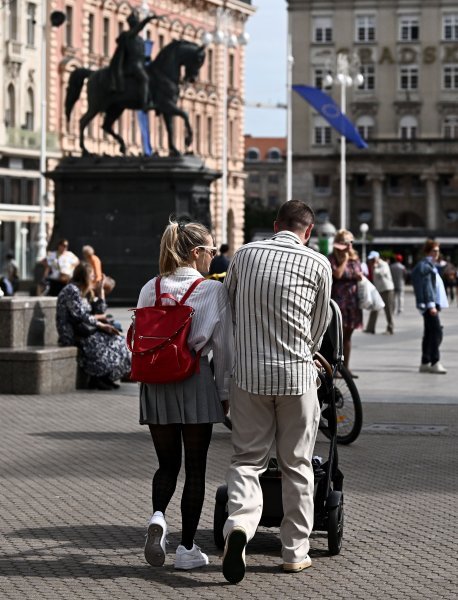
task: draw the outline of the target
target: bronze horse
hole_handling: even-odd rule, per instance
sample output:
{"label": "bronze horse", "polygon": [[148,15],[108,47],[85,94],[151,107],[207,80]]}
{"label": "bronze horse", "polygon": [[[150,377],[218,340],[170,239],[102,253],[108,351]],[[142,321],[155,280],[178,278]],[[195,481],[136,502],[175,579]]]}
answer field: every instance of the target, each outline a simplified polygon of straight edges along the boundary
{"label": "bronze horse", "polygon": [[[188,114],[177,106],[181,68],[185,68],[184,82],[194,82],[205,59],[205,47],[183,40],[174,40],[161,50],[156,59],[145,66],[149,81],[149,91],[156,114],[163,116],[167,131],[170,156],[177,156],[181,154],[174,144],[174,135],[173,116],[179,116],[183,118],[186,130],[184,146],[189,147],[192,142],[193,134]],[[109,66],[95,71],[84,68],[79,68],[72,72],[67,89],[65,104],[66,117],[68,123],[73,107],[79,98],[85,79],[88,78],[87,86],[88,110],[80,119],[80,147],[84,155],[89,154],[84,144],[84,130],[95,116],[100,113],[105,113],[102,129],[117,140],[122,154],[126,154],[126,146],[122,137],[113,131],[113,125],[125,109],[141,110],[142,106],[141,94],[135,79],[126,74],[124,91],[117,92],[111,91],[111,76]]]}

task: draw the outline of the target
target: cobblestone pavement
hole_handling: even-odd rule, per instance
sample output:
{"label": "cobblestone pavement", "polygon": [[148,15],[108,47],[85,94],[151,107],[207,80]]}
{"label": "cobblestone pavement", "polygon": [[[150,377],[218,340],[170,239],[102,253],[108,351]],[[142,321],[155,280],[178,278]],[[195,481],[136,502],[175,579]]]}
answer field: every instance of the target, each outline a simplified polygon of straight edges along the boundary
{"label": "cobblestone pavement", "polygon": [[[154,570],[143,559],[144,529],[150,513],[151,477],[157,463],[147,429],[138,425],[136,384],[124,384],[114,393],[86,391],[54,396],[0,396],[1,504],[0,598],[19,600],[182,598],[238,598],[397,599],[457,598],[457,486],[458,384],[455,372],[444,376],[418,374],[421,319],[415,315],[410,297],[407,313],[398,319],[396,336],[355,336],[352,364],[361,377],[357,382],[364,401],[365,429],[353,445],[339,448],[340,464],[345,476],[345,527],[342,554],[328,557],[326,536],[314,533],[311,540],[312,569],[295,575],[281,573],[278,529],[261,528],[247,550],[247,576],[237,587],[227,584],[220,573],[221,553],[214,547],[212,528],[214,494],[224,475],[230,454],[230,433],[221,425],[216,426],[209,455],[207,495],[196,541],[209,554],[210,566],[190,573],[173,570],[174,551],[180,540],[179,500],[182,480],[167,514],[170,531],[166,566]],[[443,363],[456,369],[458,341],[458,310],[454,307],[444,314],[445,333]],[[329,446],[320,433],[316,453],[326,456]]]}

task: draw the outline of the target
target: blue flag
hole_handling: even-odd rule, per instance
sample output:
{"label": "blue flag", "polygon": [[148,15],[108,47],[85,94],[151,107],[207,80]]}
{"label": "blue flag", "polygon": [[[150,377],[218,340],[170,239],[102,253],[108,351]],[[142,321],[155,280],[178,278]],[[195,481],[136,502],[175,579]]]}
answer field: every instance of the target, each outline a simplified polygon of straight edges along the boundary
{"label": "blue flag", "polygon": [[323,92],[319,89],[314,87],[303,85],[292,85],[293,89],[304,99],[312,105],[327,122],[343,136],[358,147],[362,149],[369,147],[351,122],[342,112],[334,100],[328,95]]}
{"label": "blue flag", "polygon": [[[143,111],[137,111],[137,116],[140,128],[142,143],[143,152],[145,156],[151,156],[153,152],[151,145],[150,138],[150,133],[149,120],[148,113]],[[144,40],[144,44],[145,64],[148,64],[151,60],[151,54],[153,45],[153,41],[149,40]]]}

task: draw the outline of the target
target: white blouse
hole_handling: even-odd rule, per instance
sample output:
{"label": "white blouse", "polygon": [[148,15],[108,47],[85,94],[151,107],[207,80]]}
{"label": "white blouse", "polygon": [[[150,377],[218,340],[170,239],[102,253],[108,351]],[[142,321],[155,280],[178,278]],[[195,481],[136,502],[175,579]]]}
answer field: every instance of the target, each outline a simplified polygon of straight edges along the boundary
{"label": "white blouse", "polygon": [[[188,344],[191,349],[197,351],[202,350],[202,356],[207,356],[212,350],[215,370],[215,380],[218,393],[221,401],[229,399],[229,384],[233,363],[233,336],[231,310],[226,287],[219,282],[212,280],[205,280],[198,285],[184,304],[194,308],[195,314],[192,320],[190,332],[188,338]],[[161,293],[171,293],[178,301],[182,298],[194,280],[203,276],[198,271],[190,267],[180,267],[171,275],[161,279]],[[154,305],[156,297],[155,289],[156,277],[146,283],[140,292],[137,307],[140,308]],[[173,303],[169,300],[163,299],[163,303]]]}

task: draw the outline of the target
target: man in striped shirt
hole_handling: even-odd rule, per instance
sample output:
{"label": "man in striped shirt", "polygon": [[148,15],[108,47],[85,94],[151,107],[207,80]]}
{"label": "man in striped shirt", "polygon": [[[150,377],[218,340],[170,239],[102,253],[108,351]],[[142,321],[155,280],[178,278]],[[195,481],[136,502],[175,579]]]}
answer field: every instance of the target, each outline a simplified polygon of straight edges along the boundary
{"label": "man in striped shirt", "polygon": [[232,428],[233,457],[227,475],[229,517],[224,527],[226,541],[222,572],[229,582],[236,583],[243,579],[245,572],[245,546],[254,535],[262,514],[263,498],[258,476],[267,468],[271,446],[276,442],[277,459],[282,472],[282,494],[284,514],[280,529],[282,547],[283,569],[289,572],[298,572],[312,565],[309,556],[309,535],[312,529],[314,480],[311,462],[320,416],[317,394],[317,372],[312,356],[319,347],[329,320],[329,304],[332,279],[331,268],[327,258],[306,246],[314,224],[314,214],[311,208],[301,201],[292,200],[281,206],[274,224],[275,235],[271,239],[247,244],[236,252],[231,262],[225,282],[230,297],[235,333],[235,363],[230,401]]}

